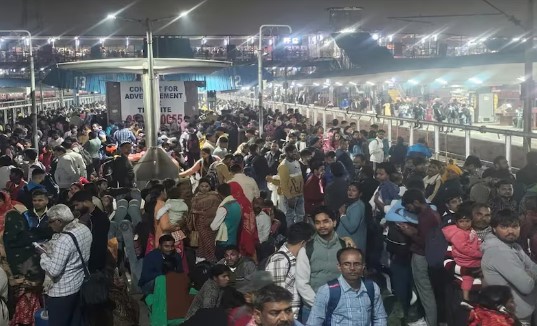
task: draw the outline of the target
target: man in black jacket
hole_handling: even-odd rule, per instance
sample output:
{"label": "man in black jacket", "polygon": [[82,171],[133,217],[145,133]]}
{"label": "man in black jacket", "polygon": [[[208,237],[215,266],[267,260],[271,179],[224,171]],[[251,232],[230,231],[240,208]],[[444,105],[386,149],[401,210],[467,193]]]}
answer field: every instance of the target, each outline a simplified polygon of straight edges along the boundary
{"label": "man in black jacket", "polygon": [[80,214],[79,221],[84,224],[91,230],[92,236],[92,240],[88,268],[91,273],[98,271],[104,271],[105,267],[108,248],[108,235],[110,224],[107,214],[94,205],[92,201],[92,194],[86,191],[79,191],[72,196],[71,201],[75,209]]}

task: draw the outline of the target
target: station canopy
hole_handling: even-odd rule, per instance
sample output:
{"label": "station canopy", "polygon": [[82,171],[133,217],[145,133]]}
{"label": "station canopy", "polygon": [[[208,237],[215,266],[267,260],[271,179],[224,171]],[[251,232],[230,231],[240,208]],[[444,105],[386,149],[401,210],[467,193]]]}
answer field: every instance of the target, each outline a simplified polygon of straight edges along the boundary
{"label": "station canopy", "polygon": [[[113,59],[90,60],[74,62],[62,63],[57,64],[58,69],[63,70],[67,70],[93,74],[116,73],[129,73],[140,74],[144,69],[148,69],[148,62],[147,58],[119,58]],[[155,73],[160,75],[173,74],[189,74],[187,73],[209,74],[215,71],[225,68],[230,67],[233,63],[224,61],[205,60],[181,58],[154,58],[154,69]]]}

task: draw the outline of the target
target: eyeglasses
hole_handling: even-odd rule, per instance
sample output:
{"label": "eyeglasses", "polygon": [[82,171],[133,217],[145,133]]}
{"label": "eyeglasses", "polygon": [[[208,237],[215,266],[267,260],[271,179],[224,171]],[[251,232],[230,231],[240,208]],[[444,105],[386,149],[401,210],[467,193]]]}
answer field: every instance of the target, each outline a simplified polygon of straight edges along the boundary
{"label": "eyeglasses", "polygon": [[348,269],[353,268],[360,268],[364,266],[364,264],[360,262],[345,262],[341,264],[341,266]]}

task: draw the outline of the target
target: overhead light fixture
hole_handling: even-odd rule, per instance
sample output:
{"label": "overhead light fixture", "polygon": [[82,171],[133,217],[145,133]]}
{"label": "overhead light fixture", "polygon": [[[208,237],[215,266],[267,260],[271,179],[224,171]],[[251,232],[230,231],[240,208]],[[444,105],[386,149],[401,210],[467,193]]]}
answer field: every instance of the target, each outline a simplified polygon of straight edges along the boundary
{"label": "overhead light fixture", "polygon": [[296,86],[299,87],[303,87],[303,84],[299,83],[297,83]]}
{"label": "overhead light fixture", "polygon": [[372,86],[376,84],[370,81],[367,81],[366,84]]}
{"label": "overhead light fixture", "polygon": [[434,81],[440,84],[445,85],[448,83],[447,81],[441,78],[438,78]]}
{"label": "overhead light fixture", "polygon": [[358,84],[354,82],[349,82],[350,85],[356,86]]}
{"label": "overhead light fixture", "polygon": [[517,80],[521,82],[525,82],[526,79],[525,76],[520,76],[522,77],[518,77]]}
{"label": "overhead light fixture", "polygon": [[189,12],[188,11],[184,11],[180,13],[179,18],[182,18],[188,15]]}
{"label": "overhead light fixture", "polygon": [[407,81],[409,82],[407,83],[414,85],[418,85],[419,83],[417,80],[411,79]]}
{"label": "overhead light fixture", "polygon": [[469,79],[469,81],[475,84],[481,84],[484,82],[478,78],[474,77],[473,77]]}
{"label": "overhead light fixture", "polygon": [[434,34],[433,36],[433,40],[436,42],[438,39],[438,34]]}
{"label": "overhead light fixture", "polygon": [[381,36],[377,33],[373,33],[371,36],[374,41],[375,39],[375,41],[379,39],[380,37]]}
{"label": "overhead light fixture", "polygon": [[389,35],[388,38],[389,42],[393,42],[393,39],[394,35]]}
{"label": "overhead light fixture", "polygon": [[318,83],[313,83],[313,85],[317,87],[318,86],[320,86],[320,84]]}
{"label": "overhead light fixture", "polygon": [[114,14],[108,14],[106,18],[110,20],[114,20],[118,17]]}
{"label": "overhead light fixture", "polygon": [[346,28],[342,30],[341,29],[340,33],[353,33],[357,30],[354,28]]}
{"label": "overhead light fixture", "polygon": [[342,83],[338,82],[336,82],[335,85],[338,86],[342,86]]}

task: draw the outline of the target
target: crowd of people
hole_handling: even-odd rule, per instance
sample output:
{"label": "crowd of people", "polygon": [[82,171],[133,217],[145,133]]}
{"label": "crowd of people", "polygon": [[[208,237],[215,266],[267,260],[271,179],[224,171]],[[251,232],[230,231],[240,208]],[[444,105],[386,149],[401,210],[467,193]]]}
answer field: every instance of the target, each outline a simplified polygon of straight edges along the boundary
{"label": "crowd of people", "polygon": [[392,142],[378,124],[359,131],[353,122],[333,120],[324,128],[320,122],[313,123],[295,111],[266,111],[267,121],[259,135],[257,111],[238,102],[228,102],[218,115],[192,116],[161,126],[157,141],[180,170],[176,179],[154,180],[138,185],[133,167],[146,151],[143,120],[107,121],[104,107],[98,104],[77,109],[40,113],[39,149],[31,148],[31,118],[21,118],[15,126],[5,126],[0,137],[0,244],[0,303],[2,310],[0,325],[30,325],[46,317],[50,325],[139,325],[139,304],[134,295],[139,291],[149,309],[152,326],[178,318],[186,325],[256,325],[260,326],[313,325],[535,325],[537,265],[537,152],[528,153],[526,166],[513,175],[505,157],[498,156],[491,167],[484,168],[479,158],[471,155],[462,163],[436,161],[424,138],[409,147],[402,137]]}

